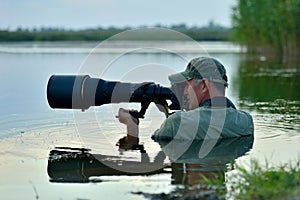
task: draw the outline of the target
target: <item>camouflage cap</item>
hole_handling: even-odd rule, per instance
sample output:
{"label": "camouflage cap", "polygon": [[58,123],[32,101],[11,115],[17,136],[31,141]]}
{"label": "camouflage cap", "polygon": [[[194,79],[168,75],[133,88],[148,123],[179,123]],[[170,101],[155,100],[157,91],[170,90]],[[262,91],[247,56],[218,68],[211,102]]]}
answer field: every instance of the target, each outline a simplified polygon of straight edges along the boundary
{"label": "camouflage cap", "polygon": [[177,83],[184,82],[190,80],[194,78],[199,79],[205,78],[212,82],[221,83],[223,83],[226,87],[228,86],[226,72],[225,68],[220,62],[213,58],[207,57],[199,57],[193,59],[189,62],[185,71],[183,72],[171,75],[168,77],[172,84],[173,83]]}

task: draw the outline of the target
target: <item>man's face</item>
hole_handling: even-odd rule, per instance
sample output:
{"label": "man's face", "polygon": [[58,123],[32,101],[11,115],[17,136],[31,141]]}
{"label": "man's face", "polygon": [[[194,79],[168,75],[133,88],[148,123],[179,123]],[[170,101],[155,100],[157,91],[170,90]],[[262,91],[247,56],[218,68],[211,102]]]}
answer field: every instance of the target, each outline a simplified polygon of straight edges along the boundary
{"label": "man's face", "polygon": [[203,84],[201,80],[197,79],[192,79],[188,81],[184,92],[185,98],[187,102],[188,106],[188,110],[192,110],[199,107],[200,102],[202,98],[202,84]]}

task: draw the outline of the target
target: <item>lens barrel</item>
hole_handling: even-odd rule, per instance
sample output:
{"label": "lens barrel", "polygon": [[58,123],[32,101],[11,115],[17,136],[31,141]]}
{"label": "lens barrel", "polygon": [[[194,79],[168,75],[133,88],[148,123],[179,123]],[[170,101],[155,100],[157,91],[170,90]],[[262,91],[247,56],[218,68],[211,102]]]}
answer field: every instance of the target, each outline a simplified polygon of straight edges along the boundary
{"label": "lens barrel", "polygon": [[84,110],[89,108],[91,106],[100,106],[104,104],[126,102],[152,102],[156,103],[171,99],[174,110],[180,108],[179,103],[175,95],[170,88],[163,87],[158,84],[146,82],[144,83],[128,83],[111,81],[107,81],[102,79],[92,78],[87,75],[54,75],[49,78],[47,89],[47,96],[48,102],[51,108],[74,109],[80,109]]}

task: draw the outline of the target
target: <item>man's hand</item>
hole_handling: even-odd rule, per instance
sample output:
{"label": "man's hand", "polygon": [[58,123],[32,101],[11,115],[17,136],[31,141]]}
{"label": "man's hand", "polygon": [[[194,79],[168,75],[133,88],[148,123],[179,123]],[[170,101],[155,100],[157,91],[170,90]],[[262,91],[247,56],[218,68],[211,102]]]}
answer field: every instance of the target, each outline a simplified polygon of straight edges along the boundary
{"label": "man's hand", "polygon": [[[127,126],[127,137],[134,137],[138,138],[139,133],[139,129],[138,124],[139,126],[139,120],[131,116],[131,115],[129,112],[131,111],[126,109],[120,108],[118,114],[119,121]],[[134,111],[133,109],[132,111]]]}
{"label": "man's hand", "polygon": [[130,113],[128,112],[131,111],[137,111],[135,110],[129,110],[121,108],[120,108],[118,113],[118,117],[119,121],[120,122],[124,124],[129,125],[133,123],[137,125],[139,124],[139,120],[136,118],[132,117]]}

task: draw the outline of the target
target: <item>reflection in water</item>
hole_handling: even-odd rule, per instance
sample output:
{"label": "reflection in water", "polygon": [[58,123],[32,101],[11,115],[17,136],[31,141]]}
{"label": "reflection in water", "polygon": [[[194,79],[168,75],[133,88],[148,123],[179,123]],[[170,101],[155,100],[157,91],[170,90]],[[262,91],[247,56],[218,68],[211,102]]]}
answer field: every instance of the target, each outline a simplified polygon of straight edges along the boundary
{"label": "reflection in water", "polygon": [[[248,110],[254,114],[255,128],[256,139],[267,138],[282,137],[289,137],[298,135],[300,128],[300,77],[300,69],[298,63],[287,65],[272,61],[263,61],[252,60],[248,59],[241,61],[238,74],[239,74],[233,82],[234,86],[238,87],[239,101],[239,106],[243,109]],[[269,149],[274,154],[277,150],[276,148],[272,147],[267,148],[264,144],[265,149]],[[292,147],[288,144],[281,144],[281,148]]]}
{"label": "reflection in water", "polygon": [[[214,178],[218,175],[221,175],[225,173],[227,169],[230,169],[231,165],[234,161],[234,160],[248,152],[252,148],[254,137],[252,136],[244,136],[246,137],[231,138],[223,139],[219,140],[209,153],[205,155],[206,156],[201,155],[201,149],[207,141],[203,140],[197,140],[193,141],[191,145],[178,159],[174,160],[172,158],[173,156],[171,152],[177,152],[176,148],[183,142],[178,140],[178,145],[172,144],[173,150],[168,148],[167,152],[169,153],[168,157],[171,159],[172,167],[173,183],[178,184],[194,185],[204,176],[209,179]],[[160,144],[163,150],[167,143],[167,142],[160,142]]]}
{"label": "reflection in water", "polygon": [[[97,154],[93,155],[89,153],[87,149],[75,148],[62,147],[51,151],[49,155],[48,163],[48,167],[47,171],[51,182],[85,182],[94,181],[89,178],[94,177],[108,176],[123,175],[133,176],[140,175],[149,175],[156,174],[167,173],[166,169],[169,167],[163,163],[165,156],[160,153],[155,157],[154,162],[150,162],[148,155],[145,153],[141,153],[141,161],[130,161],[126,160],[121,157]],[[132,168],[132,171],[136,171],[136,173],[128,172],[128,168]],[[124,167],[124,171],[120,170]],[[141,167],[144,170],[140,170]],[[94,179],[98,181],[100,180]]]}
{"label": "reflection in water", "polygon": [[[240,100],[248,100],[252,102],[273,102],[279,99],[284,99],[283,102],[297,101],[299,106],[300,96],[300,89],[299,91],[300,83],[299,81],[300,77],[300,70],[299,66],[295,62],[295,66],[288,66],[277,63],[271,62],[266,62],[252,61],[246,60],[240,63],[239,71],[239,75],[234,84],[239,86],[239,92]],[[280,100],[279,105],[282,103]],[[298,111],[299,114],[299,108]]]}
{"label": "reflection in water", "polygon": [[[151,162],[147,154],[140,145],[137,150],[140,151],[141,157],[140,161],[134,161],[125,159],[120,156],[119,157],[99,154],[94,155],[90,154],[88,149],[76,148],[57,148],[50,151],[48,162],[48,173],[51,182],[87,182],[95,180],[99,180],[101,183],[101,179],[92,179],[91,177],[111,176],[120,175],[151,175],[165,173],[172,173],[172,184],[194,185],[203,175],[209,178],[213,178],[215,173],[225,173],[229,166],[234,160],[243,155],[251,149],[253,144],[253,136],[219,140],[212,150],[203,158],[199,158],[199,151],[204,141],[194,141],[190,147],[176,160],[172,160],[172,155],[167,155],[162,151],[158,152],[153,161]],[[131,173],[125,170],[123,172],[122,167],[136,169],[136,173]],[[162,148],[168,143],[166,141],[162,141],[159,143]],[[168,156],[172,163],[164,163],[166,156]],[[138,169],[140,168],[145,168],[142,170]]]}

